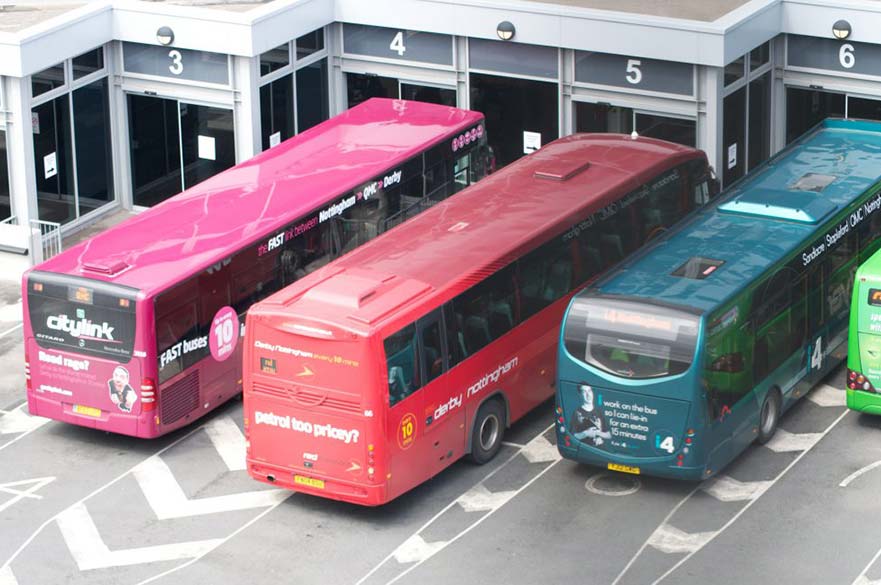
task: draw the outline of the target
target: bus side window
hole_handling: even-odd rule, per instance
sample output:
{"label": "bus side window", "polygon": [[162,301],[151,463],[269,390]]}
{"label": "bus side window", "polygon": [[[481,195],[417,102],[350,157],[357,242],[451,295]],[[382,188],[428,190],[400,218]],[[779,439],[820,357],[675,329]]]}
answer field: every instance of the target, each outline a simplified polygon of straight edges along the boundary
{"label": "bus side window", "polygon": [[870,219],[864,221],[857,227],[858,243],[860,255],[859,262],[861,263],[868,259],[881,245],[881,212],[877,211],[871,215]]}
{"label": "bus side window", "polygon": [[572,291],[574,266],[571,246],[558,237],[526,255],[517,264],[518,270],[517,279],[520,307],[518,323],[524,321]]}
{"label": "bus side window", "polygon": [[804,294],[805,282],[802,276],[789,269],[784,267],[768,278],[755,289],[750,317],[754,324],[754,374],[756,382],[760,382],[775,369],[801,345],[805,331],[805,309]]}
{"label": "bus side window", "polygon": [[389,404],[392,406],[410,396],[422,386],[419,363],[417,358],[416,325],[412,323],[385,339],[384,344],[387,365],[389,396]]}
{"label": "bus side window", "polygon": [[726,408],[731,409],[735,404],[749,393],[752,388],[751,369],[745,366],[748,354],[748,348],[744,347],[744,342],[750,334],[748,327],[733,325],[710,338],[706,347],[706,360],[704,376],[711,419],[723,418]]}
{"label": "bus side window", "polygon": [[453,169],[452,154],[446,144],[441,144],[425,152],[424,158],[425,196],[436,202],[445,199],[453,192],[453,180],[452,173]]}
{"label": "bus side window", "polygon": [[[182,351],[168,353],[163,360],[163,354],[183,340],[191,340],[199,336],[197,317],[197,308],[195,297],[187,298],[174,294],[178,291],[173,290],[164,292],[156,298],[155,308],[156,316],[157,357],[159,361],[159,384],[164,382],[196,362],[190,353],[184,355]],[[190,283],[184,283],[183,287],[195,290]],[[172,354],[176,356],[171,359]]]}
{"label": "bus side window", "polygon": [[516,321],[515,312],[514,265],[511,264],[463,292],[452,301],[453,311],[463,338],[465,349],[468,355],[473,354],[512,329]]}
{"label": "bus side window", "polygon": [[442,334],[441,315],[440,310],[436,310],[417,321],[421,343],[421,360],[424,366],[424,377],[426,385],[445,371],[445,349]]}
{"label": "bus side window", "polygon": [[451,369],[469,355],[465,346],[464,333],[460,318],[453,310],[452,303],[448,302],[443,307],[443,311],[446,334],[446,342],[448,354],[448,368]]}

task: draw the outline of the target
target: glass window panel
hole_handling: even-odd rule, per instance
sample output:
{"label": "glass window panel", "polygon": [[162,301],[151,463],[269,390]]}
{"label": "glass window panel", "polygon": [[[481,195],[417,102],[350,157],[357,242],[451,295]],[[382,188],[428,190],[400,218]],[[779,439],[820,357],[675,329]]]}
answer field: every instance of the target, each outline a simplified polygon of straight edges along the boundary
{"label": "glass window panel", "polygon": [[770,58],[770,41],[765,43],[754,49],[750,53],[750,70],[752,71],[769,62]]}
{"label": "glass window panel", "polygon": [[73,58],[72,62],[73,78],[76,80],[100,70],[104,69],[104,60],[103,47],[99,47],[92,51],[83,54],[77,57]]}
{"label": "glass window panel", "polygon": [[696,143],[696,130],[695,121],[649,114],[636,113],[636,128],[638,135],[661,139],[693,147]]}
{"label": "glass window panel", "polygon": [[130,146],[134,200],[135,206],[152,206],[182,190],[178,112],[177,101],[154,97],[134,95],[129,94],[128,99]]}
{"label": "glass window panel", "polygon": [[10,217],[12,213],[11,208],[10,186],[9,179],[6,140],[6,134],[4,130],[0,130],[0,220]]}
{"label": "glass window panel", "polygon": [[745,60],[745,56],[742,56],[726,65],[724,69],[724,85],[727,86],[735,82],[744,76]]}
{"label": "glass window panel", "polygon": [[735,180],[743,176],[745,167],[744,160],[746,156],[745,147],[745,126],[746,86],[741,88],[724,98],[723,105],[723,185],[727,187]]}
{"label": "glass window panel", "polygon": [[70,127],[70,110],[67,94],[33,108],[32,113],[34,119],[33,134],[35,165],[39,219],[52,222],[65,223],[75,218],[73,172]]}
{"label": "glass window panel", "polygon": [[[382,77],[370,74],[354,74],[350,73],[346,74],[348,107],[350,108],[372,97],[398,98],[398,80],[393,78]],[[298,90],[298,99],[302,91]]]}
{"label": "glass window panel", "polygon": [[749,170],[751,170],[769,158],[770,154],[770,130],[771,126],[770,115],[771,86],[770,81],[770,71],[757,79],[752,80],[749,85]]}
{"label": "glass window panel", "polygon": [[302,59],[314,53],[324,49],[324,36],[323,29],[319,29],[300,37],[296,41],[296,59]]}
{"label": "glass window panel", "polygon": [[297,97],[297,131],[301,132],[329,118],[329,105],[327,59],[320,60],[296,71]]}
{"label": "glass window panel", "polygon": [[291,73],[273,82],[260,87],[262,140],[262,148],[265,150],[276,144],[289,138],[294,135],[293,77]]}
{"label": "glass window panel", "polygon": [[233,118],[233,112],[229,110],[191,104],[180,103],[180,118],[182,153],[184,176],[184,188],[188,188],[234,165],[235,161],[235,148]]}
{"label": "glass window panel", "polygon": [[456,107],[456,91],[452,89],[402,83],[400,87],[401,99],[420,101]]}
{"label": "glass window panel", "polygon": [[64,85],[64,71],[63,62],[52,67],[46,69],[33,75],[31,79],[32,85],[32,97],[36,97],[42,94]]}
{"label": "glass window panel", "polygon": [[82,215],[114,200],[112,157],[110,134],[110,120],[108,94],[108,78],[105,77],[73,92],[73,100],[78,190],[78,214]]}
{"label": "glass window panel", "polygon": [[471,38],[469,42],[469,52],[470,66],[477,69],[552,78],[556,78],[558,74],[558,52],[557,48],[520,44],[513,44],[502,41],[485,40]]}
{"label": "glass window panel", "polygon": [[260,75],[263,76],[287,66],[290,62],[289,51],[289,45],[286,43],[261,54],[260,57]]}
{"label": "glass window panel", "polygon": [[787,122],[786,139],[787,144],[796,139],[813,126],[829,116],[843,117],[845,113],[845,95],[811,89],[787,88],[786,92],[787,104],[786,124]]}

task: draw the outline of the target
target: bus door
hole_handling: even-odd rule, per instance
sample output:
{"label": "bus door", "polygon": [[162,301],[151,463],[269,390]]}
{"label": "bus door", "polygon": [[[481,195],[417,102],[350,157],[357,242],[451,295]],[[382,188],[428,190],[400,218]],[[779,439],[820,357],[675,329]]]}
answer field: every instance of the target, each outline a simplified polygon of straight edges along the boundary
{"label": "bus door", "polygon": [[453,389],[448,376],[444,375],[448,368],[449,360],[445,342],[446,337],[440,308],[421,318],[417,323],[422,372],[425,381],[424,394],[424,424],[423,431],[424,439],[430,446],[434,472],[438,472],[463,454],[465,409],[465,391],[461,388],[456,388],[456,394],[451,394]]}

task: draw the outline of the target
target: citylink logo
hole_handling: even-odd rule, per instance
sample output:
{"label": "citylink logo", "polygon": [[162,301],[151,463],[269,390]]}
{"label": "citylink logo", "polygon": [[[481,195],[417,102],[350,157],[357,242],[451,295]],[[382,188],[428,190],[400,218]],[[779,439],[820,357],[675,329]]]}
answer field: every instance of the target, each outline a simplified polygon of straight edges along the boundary
{"label": "citylink logo", "polygon": [[100,325],[85,318],[75,321],[71,319],[66,315],[48,316],[46,324],[49,329],[70,333],[74,338],[87,337],[114,341],[112,334],[115,328],[105,321]]}

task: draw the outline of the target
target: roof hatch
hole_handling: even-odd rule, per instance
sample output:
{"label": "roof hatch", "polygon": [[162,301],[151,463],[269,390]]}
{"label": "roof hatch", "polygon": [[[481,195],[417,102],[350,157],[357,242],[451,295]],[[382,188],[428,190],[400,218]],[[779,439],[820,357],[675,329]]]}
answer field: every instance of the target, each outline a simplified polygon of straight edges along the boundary
{"label": "roof hatch", "polygon": [[785,220],[811,224],[816,224],[837,209],[836,205],[824,199],[809,191],[794,191],[759,189],[755,189],[744,193],[734,199],[719,206],[719,211],[723,212]]}

